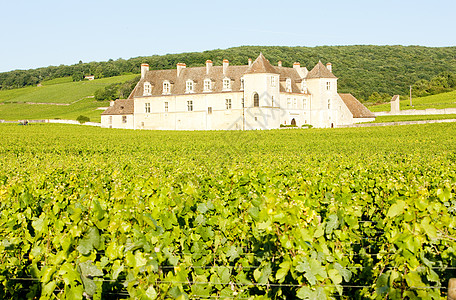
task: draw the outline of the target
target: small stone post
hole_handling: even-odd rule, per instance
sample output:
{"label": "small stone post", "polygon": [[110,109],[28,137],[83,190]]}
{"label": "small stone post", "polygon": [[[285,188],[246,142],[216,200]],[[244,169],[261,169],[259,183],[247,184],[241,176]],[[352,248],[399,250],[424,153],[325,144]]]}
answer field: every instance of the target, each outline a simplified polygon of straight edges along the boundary
{"label": "small stone post", "polygon": [[400,110],[400,108],[399,95],[394,95],[392,99],[391,100],[391,115],[394,115],[399,114]]}
{"label": "small stone post", "polygon": [[456,300],[456,278],[452,278],[449,280],[448,287],[448,295],[447,299],[450,300]]}

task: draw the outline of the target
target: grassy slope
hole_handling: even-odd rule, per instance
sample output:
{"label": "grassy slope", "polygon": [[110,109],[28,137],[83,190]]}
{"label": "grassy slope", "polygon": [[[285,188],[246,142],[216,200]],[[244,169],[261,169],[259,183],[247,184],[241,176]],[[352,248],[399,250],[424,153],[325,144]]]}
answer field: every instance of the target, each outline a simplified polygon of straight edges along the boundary
{"label": "grassy slope", "polygon": [[448,114],[444,115],[440,114],[441,115],[408,115],[386,116],[382,116],[376,117],[375,121],[372,122],[375,123],[396,122],[407,121],[412,121],[429,120],[433,120],[452,119],[456,119],[456,114]]}
{"label": "grassy slope", "polygon": [[[8,90],[0,91],[0,109],[0,119],[10,120],[31,119],[51,119],[55,118],[66,119],[76,119],[80,114],[89,117],[91,121],[99,122],[100,118],[101,110],[96,110],[97,107],[109,106],[108,102],[102,102],[86,97],[92,96],[97,89],[102,88],[110,84],[130,80],[137,76],[133,74],[108,78],[98,79],[93,81],[73,82],[68,82],[68,78],[61,78],[43,83],[43,87],[28,87],[20,89]],[[26,104],[26,102],[45,103],[62,103],[71,105],[62,105]]]}
{"label": "grassy slope", "polygon": [[[456,107],[456,90],[451,92],[445,93],[429,96],[412,99],[413,106],[411,108],[409,98],[400,100],[400,106],[401,110],[414,109],[420,110],[430,108],[435,108],[439,109]],[[386,111],[390,111],[390,103],[385,103],[385,104],[369,106],[368,108],[373,112]]]}
{"label": "grassy slope", "polygon": [[0,105],[0,119],[11,120],[17,120],[26,119],[30,120],[39,119],[53,119],[57,118],[62,119],[70,119],[75,120],[80,115],[88,116],[92,122],[100,122],[101,118],[100,115],[103,110],[97,110],[97,107],[105,107],[109,106],[109,102],[105,101],[97,101],[92,98],[87,98],[68,106],[54,105],[33,105],[22,103],[13,103]]}
{"label": "grassy slope", "polygon": [[63,79],[64,83],[59,83],[59,80],[45,82],[42,87],[29,87],[18,89],[0,91],[0,102],[14,102],[23,103],[27,102],[50,103],[71,103],[93,94],[98,89],[113,83],[124,82],[134,78],[138,75],[133,74],[131,75],[126,75],[99,79],[91,81],[71,82],[65,82],[66,77]]}

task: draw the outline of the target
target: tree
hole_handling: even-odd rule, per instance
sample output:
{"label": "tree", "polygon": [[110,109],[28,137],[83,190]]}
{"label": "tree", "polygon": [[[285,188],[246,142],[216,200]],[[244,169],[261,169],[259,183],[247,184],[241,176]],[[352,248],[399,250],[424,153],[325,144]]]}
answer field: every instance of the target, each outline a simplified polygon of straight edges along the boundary
{"label": "tree", "polygon": [[136,85],[139,81],[140,80],[140,76],[138,76],[132,80],[126,82],[121,85],[119,89],[119,98],[124,99],[126,99],[130,94]]}
{"label": "tree", "polygon": [[82,72],[74,72],[72,76],[73,81],[82,81],[84,77]]}
{"label": "tree", "polygon": [[101,89],[96,90],[94,94],[94,98],[98,101],[110,100],[114,100],[118,98],[119,96],[119,88],[120,84],[116,83],[118,84],[112,84]]}

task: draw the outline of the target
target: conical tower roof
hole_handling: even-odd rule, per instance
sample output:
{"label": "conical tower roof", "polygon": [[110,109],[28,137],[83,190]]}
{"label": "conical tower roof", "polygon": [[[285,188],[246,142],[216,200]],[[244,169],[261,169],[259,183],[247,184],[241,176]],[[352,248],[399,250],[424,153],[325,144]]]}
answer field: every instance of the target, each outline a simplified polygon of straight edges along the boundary
{"label": "conical tower roof", "polygon": [[321,61],[319,61],[315,67],[308,73],[306,79],[319,78],[337,78],[334,74],[325,67]]}
{"label": "conical tower roof", "polygon": [[275,69],[270,63],[264,56],[261,52],[259,55],[246,72],[246,74],[269,73],[278,74],[278,73]]}

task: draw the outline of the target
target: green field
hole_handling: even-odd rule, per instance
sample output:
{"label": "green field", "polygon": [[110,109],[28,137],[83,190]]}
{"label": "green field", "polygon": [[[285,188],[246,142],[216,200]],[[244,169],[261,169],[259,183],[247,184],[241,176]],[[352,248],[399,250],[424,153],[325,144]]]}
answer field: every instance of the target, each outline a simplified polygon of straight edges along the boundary
{"label": "green field", "polygon": [[67,78],[60,78],[43,83],[43,86],[39,87],[28,87],[19,89],[5,90],[0,90],[0,103],[24,103],[28,102],[39,103],[66,103],[70,104],[88,96],[92,96],[96,90],[104,87],[110,84],[124,82],[134,78],[138,75],[133,74],[131,75],[126,75],[100,79],[89,81],[69,82]]}
{"label": "green field", "polygon": [[380,123],[393,122],[412,121],[433,120],[454,119],[456,119],[456,114],[442,114],[438,115],[404,115],[384,116],[380,116],[376,117],[374,121],[371,123]]}
{"label": "green field", "polygon": [[[412,98],[412,102],[413,106],[410,106],[410,102],[409,98],[400,98],[400,109],[403,110],[413,109],[420,110],[431,108],[439,109],[448,108],[452,108],[456,107],[456,90],[451,92],[445,93],[429,96],[417,98]],[[385,103],[385,104],[369,106],[368,109],[374,112],[385,111],[390,111],[391,107],[390,103]]]}
{"label": "green field", "polygon": [[83,299],[83,293],[95,299],[202,299],[446,299],[446,287],[456,267],[456,123],[390,127],[297,130],[188,132],[170,131],[132,131],[67,125],[37,124],[26,126],[0,124],[0,297],[4,299]]}
{"label": "green field", "polygon": [[0,104],[0,119],[11,120],[26,120],[49,119],[66,119],[75,120],[78,116],[83,115],[89,117],[91,122],[101,122],[101,115],[102,110],[97,110],[98,107],[105,107],[109,106],[109,101],[97,101],[92,98],[87,98],[79,101],[68,106],[56,105],[34,105],[22,103],[16,103]]}
{"label": "green field", "polygon": [[[92,121],[99,122],[100,118],[101,110],[96,110],[97,107],[109,106],[109,103],[97,101],[92,98],[86,98],[94,95],[95,91],[110,84],[124,82],[134,78],[138,75],[133,74],[99,79],[91,81],[71,82],[71,78],[65,77],[43,82],[43,86],[39,87],[28,87],[19,89],[5,90],[0,90],[0,119],[9,120],[36,119],[52,119],[56,118],[65,119],[76,119],[80,114],[89,117]],[[52,103],[71,104],[66,106],[57,105],[53,105]],[[51,104],[27,104],[27,102],[38,103],[49,103]]]}

